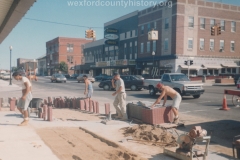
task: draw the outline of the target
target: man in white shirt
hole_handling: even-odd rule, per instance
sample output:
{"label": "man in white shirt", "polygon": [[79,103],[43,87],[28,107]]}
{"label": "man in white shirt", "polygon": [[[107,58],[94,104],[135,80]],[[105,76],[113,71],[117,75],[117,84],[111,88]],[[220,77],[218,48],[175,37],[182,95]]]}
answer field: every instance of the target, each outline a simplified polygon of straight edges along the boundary
{"label": "man in white shirt", "polygon": [[27,125],[29,120],[28,109],[29,104],[31,101],[32,100],[31,87],[32,86],[28,78],[22,76],[20,72],[15,72],[11,75],[13,76],[15,80],[17,80],[21,81],[22,91],[22,96],[19,101],[17,105],[18,110],[23,114],[24,118],[24,121],[18,126],[23,126]]}
{"label": "man in white shirt", "polygon": [[[120,78],[120,74],[118,73],[114,73],[114,78],[112,80],[112,85],[114,89],[115,87],[116,91],[116,92],[111,95],[114,96],[116,95],[115,99],[113,103],[114,106],[117,112],[117,117],[115,118],[121,118],[119,119],[126,121],[124,120],[128,120],[128,118],[126,112],[126,97],[125,86],[124,81]],[[120,108],[118,106],[119,104]]]}

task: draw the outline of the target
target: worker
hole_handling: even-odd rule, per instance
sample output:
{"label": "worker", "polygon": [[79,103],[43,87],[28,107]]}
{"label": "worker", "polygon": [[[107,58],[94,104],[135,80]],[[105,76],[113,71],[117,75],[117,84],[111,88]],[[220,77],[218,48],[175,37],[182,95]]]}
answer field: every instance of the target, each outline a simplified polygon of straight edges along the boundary
{"label": "worker", "polygon": [[93,91],[93,86],[91,81],[89,80],[87,75],[83,75],[83,77],[85,84],[85,90],[84,95],[86,95],[86,97],[90,103],[90,101],[91,97],[92,99]]}
{"label": "worker", "polygon": [[179,122],[179,117],[178,112],[179,108],[182,98],[180,94],[172,88],[168,86],[164,86],[163,84],[159,83],[156,86],[158,89],[162,91],[160,96],[159,97],[151,107],[152,109],[157,103],[158,105],[164,96],[164,99],[163,106],[165,106],[167,99],[168,96],[172,98],[173,102],[172,106],[171,107],[175,117],[173,123],[178,124]]}
{"label": "worker", "polygon": [[[128,119],[126,111],[126,97],[125,86],[124,81],[120,78],[120,74],[118,73],[114,73],[114,76],[112,80],[112,87],[116,89],[116,92],[113,93],[112,96],[116,96],[114,102],[113,101],[113,106],[114,106],[117,112],[117,117],[115,118],[118,118],[124,121],[128,120]],[[119,105],[120,107],[117,106]]]}
{"label": "worker", "polygon": [[31,88],[31,84],[28,78],[24,77],[21,73],[17,71],[18,72],[15,72],[11,75],[13,76],[15,80],[19,80],[21,82],[22,90],[22,96],[19,100],[18,104],[17,105],[18,110],[21,112],[24,117],[24,118],[23,122],[18,126],[23,126],[27,125],[29,120],[28,109],[29,103],[31,102],[32,98]]}

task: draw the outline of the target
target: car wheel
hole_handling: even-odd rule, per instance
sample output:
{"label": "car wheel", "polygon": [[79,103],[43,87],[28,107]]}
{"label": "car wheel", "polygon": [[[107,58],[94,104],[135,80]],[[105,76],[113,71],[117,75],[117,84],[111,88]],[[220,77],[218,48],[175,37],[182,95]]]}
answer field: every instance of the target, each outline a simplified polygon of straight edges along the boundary
{"label": "car wheel", "polygon": [[80,81],[77,82],[80,83]]}
{"label": "car wheel", "polygon": [[194,100],[195,99],[200,98],[200,95],[193,95]]}
{"label": "car wheel", "polygon": [[103,88],[105,90],[110,90],[110,86],[106,84],[105,84]]}
{"label": "car wheel", "polygon": [[154,87],[150,87],[149,92],[149,93],[151,96],[155,96],[156,94],[155,88]]}
{"label": "car wheel", "polygon": [[136,91],[137,90],[137,86],[135,85],[131,85],[130,89],[133,91]]}

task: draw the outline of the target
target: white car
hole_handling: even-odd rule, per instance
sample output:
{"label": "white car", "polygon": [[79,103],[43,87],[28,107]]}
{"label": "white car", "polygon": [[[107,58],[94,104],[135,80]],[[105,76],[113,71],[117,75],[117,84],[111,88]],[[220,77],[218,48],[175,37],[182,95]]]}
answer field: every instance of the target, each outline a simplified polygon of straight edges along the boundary
{"label": "white car", "polygon": [[10,74],[9,73],[5,73],[4,75],[3,73],[2,79],[5,80],[9,80],[10,78]]}

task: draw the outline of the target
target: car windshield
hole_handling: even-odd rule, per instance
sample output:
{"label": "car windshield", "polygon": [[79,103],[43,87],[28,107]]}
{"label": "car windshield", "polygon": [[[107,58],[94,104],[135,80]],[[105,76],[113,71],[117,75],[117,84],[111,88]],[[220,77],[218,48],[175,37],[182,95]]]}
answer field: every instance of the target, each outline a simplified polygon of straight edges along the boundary
{"label": "car windshield", "polygon": [[185,75],[170,75],[170,76],[173,82],[174,81],[189,81],[188,77]]}
{"label": "car windshield", "polygon": [[61,74],[57,74],[56,77],[63,78],[61,77],[66,77]]}

